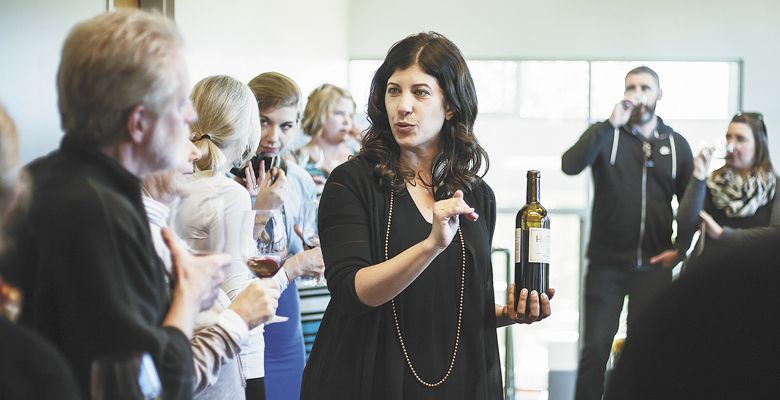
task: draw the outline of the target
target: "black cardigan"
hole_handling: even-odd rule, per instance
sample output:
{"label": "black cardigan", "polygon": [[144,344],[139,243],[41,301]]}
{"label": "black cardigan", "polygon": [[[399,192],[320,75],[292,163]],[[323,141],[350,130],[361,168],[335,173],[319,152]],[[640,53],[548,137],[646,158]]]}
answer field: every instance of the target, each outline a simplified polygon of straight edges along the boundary
{"label": "black cardigan", "polygon": [[[699,228],[700,221],[699,212],[703,210],[710,214],[724,229],[722,237],[717,240],[705,239],[703,243],[701,236],[686,262],[686,270],[708,260],[715,261],[720,257],[721,253],[728,252],[730,248],[738,249],[743,245],[759,239],[772,230],[766,227],[780,226],[780,197],[776,194],[769,203],[759,208],[753,216],[747,217],[728,217],[723,210],[718,209],[713,205],[711,193],[704,180],[692,178],[687,186],[684,198],[680,205],[677,216],[678,232],[677,242],[683,255],[690,245],[693,235]],[[776,185],[780,184],[776,179]]]}
{"label": "black cardigan", "polygon": [[149,352],[154,359],[162,382],[166,399],[192,399],[192,356],[189,340],[179,329],[160,327],[169,307],[164,268],[154,249],[148,221],[142,200],[139,179],[96,149],[64,139],[60,149],[26,166],[32,182],[28,212],[16,215],[11,237],[15,245],[0,264],[4,277],[22,289],[25,297],[20,321],[36,330],[53,343],[63,354],[73,370],[83,396],[89,396],[90,364],[96,358],[128,352]]}
{"label": "black cardigan", "polygon": [[[397,382],[406,367],[402,358],[393,361],[393,369],[381,375],[375,372],[383,367],[376,364],[379,353],[389,354],[388,346],[393,346],[393,350],[399,346],[395,333],[386,331],[388,318],[392,319],[389,303],[375,308],[366,305],[358,299],[355,289],[355,274],[360,268],[383,262],[383,246],[389,203],[389,191],[378,184],[372,165],[361,157],[356,157],[334,169],[327,182],[320,202],[319,227],[327,281],[332,297],[324,316],[303,376],[302,399],[373,399],[384,382]],[[480,217],[475,223],[460,221],[471,264],[485,268],[481,273],[485,304],[483,323],[486,351],[491,357],[484,375],[487,382],[480,382],[488,391],[483,398],[502,398],[501,371],[498,352],[490,245],[495,225],[496,208],[493,192],[486,183],[480,183],[464,197],[466,202],[475,208]],[[381,398],[395,399],[400,397],[388,392],[381,392]]]}

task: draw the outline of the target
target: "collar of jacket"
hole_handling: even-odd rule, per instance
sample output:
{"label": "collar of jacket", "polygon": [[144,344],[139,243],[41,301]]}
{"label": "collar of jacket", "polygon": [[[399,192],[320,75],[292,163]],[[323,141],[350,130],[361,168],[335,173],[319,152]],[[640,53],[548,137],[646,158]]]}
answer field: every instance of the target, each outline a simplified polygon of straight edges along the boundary
{"label": "collar of jacket", "polygon": [[[674,132],[672,128],[665,124],[661,117],[656,116],[657,120],[657,126],[653,136],[648,140],[664,140],[668,138]],[[634,129],[630,129],[625,125],[620,128],[620,130],[629,135],[641,140],[645,140],[641,135],[641,134]]]}
{"label": "collar of jacket", "polygon": [[89,163],[93,164],[104,172],[116,190],[120,191],[125,195],[141,204],[141,192],[140,190],[141,180],[122,166],[117,161],[100,151],[100,149],[93,144],[83,142],[64,137],[61,142],[60,148],[62,152]]}

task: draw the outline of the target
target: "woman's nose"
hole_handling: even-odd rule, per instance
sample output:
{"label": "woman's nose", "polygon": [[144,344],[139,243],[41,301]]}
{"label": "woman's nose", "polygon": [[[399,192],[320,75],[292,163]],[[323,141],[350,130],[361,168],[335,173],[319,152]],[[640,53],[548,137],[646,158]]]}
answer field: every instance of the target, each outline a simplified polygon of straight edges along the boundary
{"label": "woman's nose", "polygon": [[278,140],[279,135],[279,131],[275,125],[270,125],[261,132],[262,142],[273,144]]}
{"label": "woman's nose", "polygon": [[400,96],[398,104],[398,112],[404,115],[411,113],[413,108],[413,101],[410,95],[403,94],[405,95]]}

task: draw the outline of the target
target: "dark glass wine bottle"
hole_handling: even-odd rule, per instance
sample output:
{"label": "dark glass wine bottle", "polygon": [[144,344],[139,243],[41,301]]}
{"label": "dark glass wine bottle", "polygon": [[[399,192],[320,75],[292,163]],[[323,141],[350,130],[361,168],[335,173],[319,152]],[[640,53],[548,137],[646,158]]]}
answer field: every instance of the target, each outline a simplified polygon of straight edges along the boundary
{"label": "dark glass wine bottle", "polygon": [[[526,203],[516,215],[515,248],[515,299],[516,305],[521,289],[526,288],[529,294],[534,290],[539,294],[546,293],[549,286],[550,238],[550,221],[546,210],[540,203],[540,171],[530,169],[527,173],[527,194]],[[527,302],[527,312],[531,302]]]}

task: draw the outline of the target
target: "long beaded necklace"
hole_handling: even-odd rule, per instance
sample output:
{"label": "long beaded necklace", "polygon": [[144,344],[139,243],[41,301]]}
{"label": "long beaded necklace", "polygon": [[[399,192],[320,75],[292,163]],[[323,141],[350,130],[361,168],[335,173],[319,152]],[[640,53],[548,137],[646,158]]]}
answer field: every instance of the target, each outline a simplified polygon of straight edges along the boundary
{"label": "long beaded necklace", "polygon": [[[461,330],[464,293],[466,260],[465,251],[465,244],[460,226],[458,230],[461,246],[461,278],[457,325],[455,342],[451,359],[447,371],[441,379],[434,383],[430,383],[422,379],[418,374],[412,363],[411,359],[406,348],[405,344],[398,320],[395,299],[391,300],[394,321],[396,330],[405,360],[413,375],[420,384],[431,388],[439,386],[445,382],[451,374],[453,369],[459,346],[459,341]],[[394,199],[394,193],[392,189],[390,192],[390,202],[387,227],[384,245],[384,250],[385,260],[389,260],[389,241],[392,218]]]}

